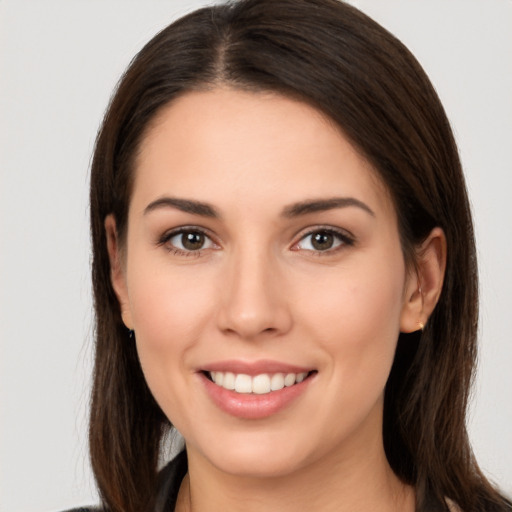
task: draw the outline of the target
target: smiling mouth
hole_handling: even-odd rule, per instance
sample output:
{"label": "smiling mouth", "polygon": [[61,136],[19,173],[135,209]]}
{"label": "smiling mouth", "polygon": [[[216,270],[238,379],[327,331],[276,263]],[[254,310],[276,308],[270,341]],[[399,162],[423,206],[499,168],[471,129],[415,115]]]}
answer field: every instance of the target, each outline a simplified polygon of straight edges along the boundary
{"label": "smiling mouth", "polygon": [[264,373],[252,376],[243,373],[237,374],[231,372],[211,371],[205,371],[204,373],[207,378],[221,388],[243,394],[257,394],[259,395],[266,394],[281,390],[286,387],[291,387],[302,382],[311,376],[315,371],[296,373],[274,373],[272,374]]}

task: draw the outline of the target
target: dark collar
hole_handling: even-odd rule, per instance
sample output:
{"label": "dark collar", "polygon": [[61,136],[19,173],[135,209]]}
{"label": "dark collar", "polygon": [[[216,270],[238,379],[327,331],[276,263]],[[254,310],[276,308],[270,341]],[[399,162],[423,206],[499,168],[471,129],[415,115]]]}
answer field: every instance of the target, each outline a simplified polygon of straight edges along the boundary
{"label": "dark collar", "polygon": [[161,470],[159,474],[158,493],[156,498],[154,512],[174,512],[179,490],[181,483],[187,472],[188,468],[187,458],[185,449],[183,450]]}

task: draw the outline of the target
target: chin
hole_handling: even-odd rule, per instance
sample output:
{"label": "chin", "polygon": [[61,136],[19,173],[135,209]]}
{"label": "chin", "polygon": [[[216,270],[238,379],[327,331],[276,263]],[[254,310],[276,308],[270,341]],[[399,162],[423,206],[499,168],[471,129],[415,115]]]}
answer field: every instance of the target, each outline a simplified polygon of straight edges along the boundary
{"label": "chin", "polygon": [[275,454],[271,456],[259,453],[256,449],[254,453],[247,456],[240,456],[240,454],[224,455],[219,458],[214,464],[219,471],[239,477],[254,478],[269,478],[284,477],[291,474],[300,469],[303,465],[296,457],[288,456],[284,454],[276,456]]}
{"label": "chin", "polygon": [[273,436],[266,432],[257,433],[249,439],[245,436],[229,436],[226,445],[220,439],[209,449],[202,451],[202,456],[209,460],[211,464],[221,471],[228,474],[250,478],[283,477],[301,469],[314,459],[314,452],[311,447],[309,454],[307,441],[291,440],[289,430],[285,440],[279,435]]}

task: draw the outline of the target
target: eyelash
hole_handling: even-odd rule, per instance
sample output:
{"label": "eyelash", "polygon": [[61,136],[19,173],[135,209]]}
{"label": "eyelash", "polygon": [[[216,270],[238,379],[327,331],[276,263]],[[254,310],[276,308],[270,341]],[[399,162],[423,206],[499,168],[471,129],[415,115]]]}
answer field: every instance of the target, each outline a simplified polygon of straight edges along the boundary
{"label": "eyelash", "polygon": [[355,244],[355,237],[344,230],[336,229],[330,226],[317,226],[314,228],[309,230],[300,236],[300,240],[292,246],[292,250],[301,250],[300,248],[294,249],[302,242],[308,238],[316,234],[332,235],[339,243],[335,247],[324,250],[306,249],[301,249],[319,257],[333,255],[344,248],[352,246]]}
{"label": "eyelash", "polygon": [[[298,242],[294,243],[291,250],[297,251],[304,250],[316,256],[325,256],[334,254],[346,247],[354,246],[355,238],[350,234],[345,231],[339,230],[332,227],[326,227],[318,226],[302,234]],[[198,234],[205,237],[213,246],[219,247],[206,230],[196,227],[191,226],[189,227],[182,227],[163,234],[158,241],[157,246],[163,246],[171,253],[176,256],[195,257],[200,257],[204,251],[213,247],[202,248],[195,250],[184,250],[172,245],[167,245],[174,237],[187,234]],[[332,236],[340,243],[333,248],[329,248],[325,250],[305,249],[298,247],[307,238],[319,233]]]}
{"label": "eyelash", "polygon": [[164,233],[158,241],[157,246],[163,246],[171,253],[176,256],[193,257],[200,257],[204,250],[210,249],[209,247],[205,249],[203,248],[196,250],[184,250],[174,246],[175,245],[168,245],[170,241],[174,237],[186,234],[198,234],[204,236],[206,240],[209,240],[211,244],[217,246],[208,232],[200,228],[193,226],[188,227],[183,227]]}

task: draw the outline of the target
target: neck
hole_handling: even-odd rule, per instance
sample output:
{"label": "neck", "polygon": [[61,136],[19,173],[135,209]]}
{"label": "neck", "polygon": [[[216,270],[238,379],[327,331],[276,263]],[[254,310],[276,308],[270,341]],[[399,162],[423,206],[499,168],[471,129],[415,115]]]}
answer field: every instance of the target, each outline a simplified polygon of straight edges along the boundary
{"label": "neck", "polygon": [[400,481],[392,471],[385,456],[381,441],[378,448],[368,451],[363,457],[360,451],[340,457],[335,453],[329,454],[317,461],[307,465],[289,475],[268,477],[255,477],[227,474],[217,469],[196,452],[188,450],[189,471],[183,483],[176,508],[177,512],[205,512],[213,510],[228,510],[232,512],[258,512],[277,509],[281,512],[310,512],[316,510],[327,512],[368,512],[378,510],[382,512],[413,512],[415,508],[414,490]]}

